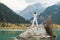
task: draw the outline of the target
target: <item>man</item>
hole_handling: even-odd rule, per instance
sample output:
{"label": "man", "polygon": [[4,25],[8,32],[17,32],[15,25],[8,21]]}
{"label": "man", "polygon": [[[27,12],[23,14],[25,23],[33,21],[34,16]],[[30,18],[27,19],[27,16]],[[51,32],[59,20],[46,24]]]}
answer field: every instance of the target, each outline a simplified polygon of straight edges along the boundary
{"label": "man", "polygon": [[33,27],[35,23],[37,27],[38,26],[37,17],[37,13],[35,11],[33,14],[33,20],[32,27]]}

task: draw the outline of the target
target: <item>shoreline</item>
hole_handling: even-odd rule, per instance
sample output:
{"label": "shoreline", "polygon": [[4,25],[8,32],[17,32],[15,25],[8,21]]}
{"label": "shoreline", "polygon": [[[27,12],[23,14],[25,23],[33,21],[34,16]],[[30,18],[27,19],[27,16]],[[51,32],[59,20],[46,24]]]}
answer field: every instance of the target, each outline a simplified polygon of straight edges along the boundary
{"label": "shoreline", "polygon": [[0,31],[24,31],[26,30],[20,29],[0,29]]}

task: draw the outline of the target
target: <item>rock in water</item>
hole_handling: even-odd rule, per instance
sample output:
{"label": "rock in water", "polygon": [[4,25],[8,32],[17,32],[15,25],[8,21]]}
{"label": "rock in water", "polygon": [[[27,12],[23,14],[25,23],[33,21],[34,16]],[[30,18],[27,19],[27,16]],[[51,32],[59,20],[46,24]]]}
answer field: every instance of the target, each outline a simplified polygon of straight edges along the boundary
{"label": "rock in water", "polygon": [[30,38],[36,38],[37,39],[50,37],[51,36],[48,36],[45,30],[44,25],[40,24],[42,25],[37,26],[39,27],[34,27],[27,30],[23,33],[21,33],[18,37],[27,39]]}

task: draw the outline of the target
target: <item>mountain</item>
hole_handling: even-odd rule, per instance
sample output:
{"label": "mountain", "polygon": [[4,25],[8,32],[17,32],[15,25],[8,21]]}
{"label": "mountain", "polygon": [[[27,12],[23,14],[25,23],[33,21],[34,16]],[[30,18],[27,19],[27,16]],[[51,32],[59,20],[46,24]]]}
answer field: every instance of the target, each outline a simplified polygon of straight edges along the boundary
{"label": "mountain", "polygon": [[41,3],[35,3],[37,4],[30,5],[20,12],[19,13],[20,15],[26,19],[28,19],[28,20],[32,18],[33,15],[31,14],[34,13],[36,11],[38,13],[43,13],[41,12],[45,10],[43,9],[45,9]]}
{"label": "mountain", "polygon": [[[57,3],[56,5],[53,5],[45,9],[45,11],[43,11],[44,12],[39,15],[39,19],[40,17],[45,18],[43,20],[45,20],[48,16],[51,16],[52,19],[54,23],[60,24],[60,4],[58,5]],[[42,19],[41,20],[42,20]]]}
{"label": "mountain", "polygon": [[26,22],[24,18],[17,14],[12,10],[5,5],[1,3],[0,4],[0,21],[4,22],[15,23],[25,23]]}

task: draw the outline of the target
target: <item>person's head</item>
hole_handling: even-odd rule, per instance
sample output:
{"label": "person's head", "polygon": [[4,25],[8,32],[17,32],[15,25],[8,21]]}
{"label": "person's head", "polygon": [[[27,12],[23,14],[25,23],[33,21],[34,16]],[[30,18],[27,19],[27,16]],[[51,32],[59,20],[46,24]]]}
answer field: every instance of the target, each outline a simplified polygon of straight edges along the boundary
{"label": "person's head", "polygon": [[36,14],[36,12],[33,13]]}

